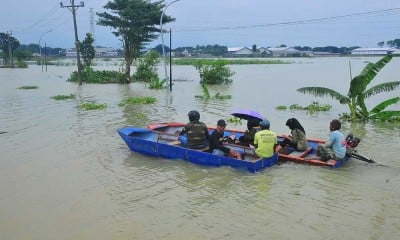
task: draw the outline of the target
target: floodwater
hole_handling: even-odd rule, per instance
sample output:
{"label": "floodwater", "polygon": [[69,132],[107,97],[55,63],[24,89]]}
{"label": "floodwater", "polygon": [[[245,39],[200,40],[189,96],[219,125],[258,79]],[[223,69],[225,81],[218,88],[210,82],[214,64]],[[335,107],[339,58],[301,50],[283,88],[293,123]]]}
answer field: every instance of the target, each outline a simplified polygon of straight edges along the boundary
{"label": "floodwater", "polygon": [[[201,114],[201,121],[214,126],[219,118],[229,118],[232,111],[242,108],[250,108],[260,112],[270,120],[272,130],[281,134],[290,134],[284,122],[291,117],[297,117],[305,128],[309,137],[325,139],[329,133],[329,121],[348,109],[329,98],[316,98],[295,92],[297,88],[308,86],[326,86],[346,95],[349,83],[349,60],[353,75],[358,74],[367,61],[376,61],[378,58],[296,58],[292,64],[276,65],[235,65],[230,68],[235,72],[232,85],[209,87],[211,94],[232,95],[230,100],[203,101],[193,97],[202,94],[197,71],[192,66],[173,66],[174,85],[171,94],[166,90],[149,90],[143,83],[76,86],[66,81],[74,66],[49,66],[47,73],[38,66],[30,66],[26,69],[0,69],[0,132],[7,132],[0,135],[0,239],[9,240],[36,239],[44,240],[89,239],[308,239],[397,239],[400,234],[400,162],[399,157],[400,125],[391,123],[343,124],[343,132],[351,132],[362,139],[359,152],[386,166],[379,166],[355,160],[346,163],[342,168],[336,169],[290,163],[284,163],[254,174],[225,167],[205,167],[179,160],[158,159],[130,152],[117,133],[117,129],[128,125],[143,126],[149,123],[164,121],[187,122],[187,111],[197,109]],[[274,110],[279,105],[299,104],[305,106],[313,101],[332,105],[332,111],[317,114]],[[380,72],[372,84],[399,80],[400,58],[395,58]],[[119,102],[125,98],[153,96],[158,99],[156,104],[119,107]],[[399,90],[375,96],[367,101],[369,109],[388,97],[399,96]],[[77,108],[82,102],[107,103],[107,109],[87,111]],[[56,95],[77,94],[76,100],[57,101],[49,98]],[[95,68],[118,70],[118,66],[105,62]],[[16,89],[25,85],[37,85],[39,89],[27,90]],[[246,122],[227,126],[244,130]],[[400,106],[395,104],[392,109],[399,110]]]}

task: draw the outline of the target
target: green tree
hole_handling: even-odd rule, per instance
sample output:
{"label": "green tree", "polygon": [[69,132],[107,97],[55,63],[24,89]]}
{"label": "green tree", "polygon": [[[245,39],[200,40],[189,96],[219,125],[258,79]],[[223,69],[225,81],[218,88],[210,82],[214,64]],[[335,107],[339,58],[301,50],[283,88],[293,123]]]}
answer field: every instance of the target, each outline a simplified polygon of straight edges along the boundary
{"label": "green tree", "polygon": [[15,58],[19,61],[22,61],[32,57],[32,52],[28,51],[25,51],[18,48],[18,49],[15,50],[14,53]]}
{"label": "green tree", "polygon": [[394,47],[395,45],[394,46],[394,41],[392,40],[390,40],[386,42],[386,45],[390,47]]}
{"label": "green tree", "polygon": [[94,40],[91,33],[86,33],[86,38],[81,42],[80,43],[79,50],[82,56],[84,63],[84,68],[89,67],[90,67],[91,63],[95,56],[95,50],[93,45],[94,41]]}
{"label": "green tree", "polygon": [[160,56],[158,52],[154,50],[152,50],[145,54],[144,57],[139,59],[136,72],[133,76],[134,80],[149,82],[154,81],[158,79],[157,70],[156,66],[160,63]]}
{"label": "green tree", "polygon": [[[196,50],[200,51],[203,54],[209,54],[215,56],[220,56],[226,53],[227,53],[228,48],[225,46],[221,46],[216,44],[216,45],[198,46],[196,46]],[[187,48],[188,50],[190,49],[188,48]]]}
{"label": "green tree", "polygon": [[[161,55],[163,53],[162,46],[162,44],[157,45],[155,48],[152,49],[156,51]],[[167,46],[164,45],[164,48],[165,52],[168,52],[172,50]]]}
{"label": "green tree", "polygon": [[[120,38],[123,44],[125,63],[125,82],[130,83],[130,67],[133,61],[137,59],[141,55],[141,51],[147,43],[157,38],[160,31],[159,27],[162,10],[165,7],[164,0],[152,2],[148,0],[114,0],[109,2],[103,7],[110,12],[96,13],[99,17],[98,24],[104,26],[110,27],[114,29],[113,33],[116,37]],[[176,20],[173,18],[164,14],[162,22],[166,23]]]}
{"label": "green tree", "polygon": [[389,99],[380,103],[369,112],[365,103],[365,99],[382,92],[388,92],[394,90],[400,86],[400,81],[388,82],[379,84],[367,89],[367,87],[375,77],[380,70],[388,63],[392,60],[392,55],[387,55],[375,63],[368,63],[364,68],[359,75],[353,78],[350,83],[350,87],[347,95],[343,95],[331,89],[322,87],[303,87],[296,90],[305,94],[307,93],[319,97],[328,96],[339,101],[342,104],[347,104],[350,111],[350,120],[355,121],[353,120],[360,119],[365,120],[369,118],[378,118],[383,120],[387,120],[395,116],[400,116],[400,111],[384,111],[384,109],[390,105],[397,103],[400,99],[399,97]]}
{"label": "green tree", "polygon": [[257,51],[257,46],[255,43],[253,46],[252,44],[252,49],[253,53],[256,53]]}
{"label": "green tree", "polygon": [[398,48],[400,48],[400,39],[394,39],[393,42],[394,46]]}
{"label": "green tree", "polygon": [[380,47],[383,47],[385,43],[384,41],[381,41],[376,44]]}
{"label": "green tree", "polygon": [[216,59],[218,60],[199,60],[194,64],[195,68],[199,71],[200,75],[200,83],[203,84],[203,83],[208,84],[217,84],[230,83],[233,81],[229,78],[235,74],[230,70],[228,66],[227,67],[228,61],[220,59]]}
{"label": "green tree", "polygon": [[13,59],[9,59],[10,54],[9,50],[11,47],[11,57],[12,57],[14,50],[18,48],[20,45],[19,41],[8,33],[1,33],[0,31],[0,49],[3,50],[3,58],[4,58],[6,62],[10,62],[10,65],[13,66]]}

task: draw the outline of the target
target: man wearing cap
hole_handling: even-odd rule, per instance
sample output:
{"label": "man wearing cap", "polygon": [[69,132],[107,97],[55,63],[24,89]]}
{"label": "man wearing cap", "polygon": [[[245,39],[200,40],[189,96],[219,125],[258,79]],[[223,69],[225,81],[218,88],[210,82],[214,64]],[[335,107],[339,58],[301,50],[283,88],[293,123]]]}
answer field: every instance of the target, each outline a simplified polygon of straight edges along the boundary
{"label": "man wearing cap", "polygon": [[220,119],[219,121],[218,119],[216,130],[213,131],[210,137],[209,148],[209,150],[212,154],[220,156],[226,156],[233,157],[238,159],[242,159],[242,158],[241,154],[223,145],[224,137],[224,131],[226,126],[226,122],[222,119]]}
{"label": "man wearing cap", "polygon": [[254,139],[254,144],[256,148],[255,153],[261,158],[268,158],[272,156],[273,156],[277,146],[277,134],[269,130],[270,126],[270,122],[266,119],[264,119],[264,120],[260,122],[260,126],[261,130],[256,133]]}

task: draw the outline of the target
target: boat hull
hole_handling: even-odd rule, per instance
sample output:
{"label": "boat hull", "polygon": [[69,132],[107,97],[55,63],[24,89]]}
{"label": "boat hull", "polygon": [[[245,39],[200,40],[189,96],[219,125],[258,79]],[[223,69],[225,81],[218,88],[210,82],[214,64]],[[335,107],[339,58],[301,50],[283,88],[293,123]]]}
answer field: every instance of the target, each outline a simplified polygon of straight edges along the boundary
{"label": "boat hull", "polygon": [[182,159],[193,163],[210,166],[229,166],[234,168],[246,170],[252,172],[256,172],[272,166],[277,163],[278,159],[277,153],[270,158],[259,158],[255,156],[252,149],[240,146],[229,146],[235,150],[241,150],[244,154],[245,158],[241,160],[224,156],[217,156],[205,151],[199,150],[189,149],[181,146],[177,140],[177,136],[168,132],[153,131],[152,129],[148,129],[132,127],[118,129],[119,134],[125,142],[131,151],[151,156],[169,159]]}
{"label": "boat hull", "polygon": [[[289,149],[290,153],[279,152],[279,161],[286,161],[307,164],[337,168],[343,165],[343,163],[351,158],[347,156],[343,159],[333,159],[326,161],[321,161],[317,155],[316,157],[316,150],[319,144],[325,143],[324,140],[308,138],[307,140],[309,148],[304,151],[297,151],[293,148]],[[148,125],[148,128],[153,130],[159,132],[170,134],[176,134],[186,125],[183,123],[172,122],[170,123],[160,123],[152,124]],[[230,136],[233,134],[237,139],[245,133],[239,130],[229,129],[225,129],[224,136]],[[278,135],[278,143],[284,140],[284,135]],[[209,126],[209,131],[212,131],[217,127],[213,126]]]}
{"label": "boat hull", "polygon": [[[292,148],[288,148],[289,152],[283,152],[279,153],[279,161],[287,161],[299,163],[315,165],[320,166],[325,166],[335,168],[341,167],[343,163],[349,159],[350,158],[346,156],[344,159],[331,159],[327,161],[322,161],[316,154],[316,149],[319,147],[317,146],[325,141],[321,140],[315,140],[309,139],[308,142],[308,149],[304,151],[296,151],[296,150]],[[278,142],[283,141],[284,137],[278,137]]]}

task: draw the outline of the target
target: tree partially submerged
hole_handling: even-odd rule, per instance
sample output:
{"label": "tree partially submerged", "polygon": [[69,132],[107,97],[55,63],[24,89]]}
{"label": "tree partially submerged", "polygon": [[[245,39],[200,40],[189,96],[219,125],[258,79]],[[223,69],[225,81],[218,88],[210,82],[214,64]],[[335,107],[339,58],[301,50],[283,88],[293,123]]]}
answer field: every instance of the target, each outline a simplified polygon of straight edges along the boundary
{"label": "tree partially submerged", "polygon": [[95,56],[95,50],[93,45],[94,41],[94,40],[91,33],[86,33],[86,37],[83,41],[79,43],[79,50],[82,56],[84,64],[83,63],[84,68],[90,67],[91,65],[91,63]]}
{"label": "tree partially submerged", "polygon": [[[141,55],[141,51],[147,43],[157,38],[160,31],[160,18],[162,13],[162,9],[165,7],[164,0],[152,2],[145,0],[114,0],[109,2],[103,7],[110,11],[108,12],[96,13],[99,17],[98,24],[114,29],[113,34],[122,41],[124,50],[125,66],[125,83],[130,83],[130,67],[134,59],[135,60]],[[176,19],[164,14],[162,22],[167,23],[175,20]]]}
{"label": "tree partially submerged", "polygon": [[160,62],[160,55],[154,50],[150,50],[148,53],[143,55],[142,58],[138,59],[137,68],[137,72],[133,75],[133,79],[139,81],[151,82],[152,79],[158,77],[157,74],[157,66]]}
{"label": "tree partially submerged", "polygon": [[218,59],[216,60],[197,60],[194,65],[197,70],[199,71],[200,77],[200,84],[225,84],[232,83],[232,79],[231,78],[234,74],[227,65],[228,61],[222,59]]}
{"label": "tree partially submerged", "polygon": [[[3,56],[2,57],[6,60],[4,61],[9,62],[9,64],[12,68],[14,65],[12,55],[13,57],[13,52],[20,46],[20,42],[14,37],[7,33],[4,33],[0,32],[0,48],[3,52]],[[10,49],[11,51],[11,52],[9,51]],[[10,58],[11,56],[11,60]]]}
{"label": "tree partially submerged", "polygon": [[349,119],[353,121],[359,119],[363,120],[370,119],[390,120],[392,118],[398,118],[400,115],[400,111],[384,111],[387,107],[400,101],[400,97],[395,97],[384,101],[380,103],[369,112],[365,103],[365,99],[382,92],[388,92],[394,90],[400,86],[400,81],[388,82],[379,84],[367,89],[367,87],[372,81],[381,69],[383,69],[385,65],[391,61],[393,55],[387,55],[375,63],[368,63],[364,68],[359,75],[353,78],[350,83],[350,87],[347,95],[343,95],[336,91],[325,87],[303,87],[296,90],[305,94],[307,93],[319,97],[328,96],[339,101],[342,104],[347,104],[350,111]]}

